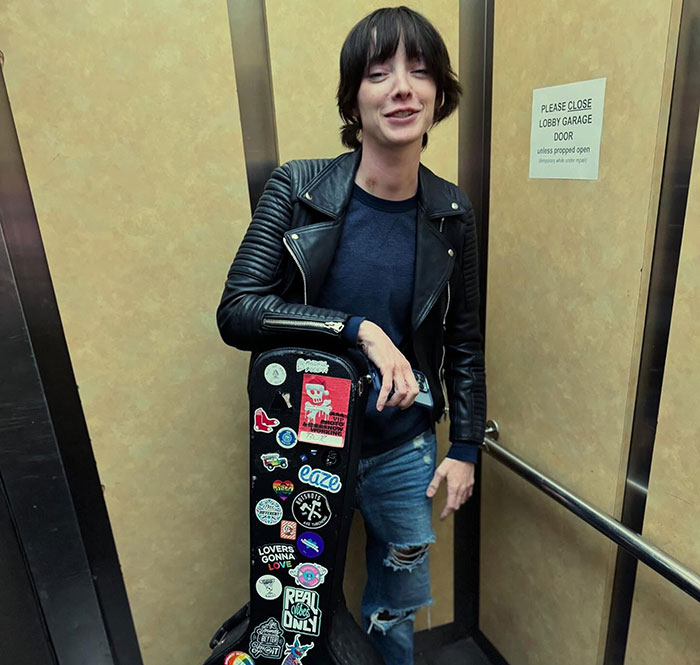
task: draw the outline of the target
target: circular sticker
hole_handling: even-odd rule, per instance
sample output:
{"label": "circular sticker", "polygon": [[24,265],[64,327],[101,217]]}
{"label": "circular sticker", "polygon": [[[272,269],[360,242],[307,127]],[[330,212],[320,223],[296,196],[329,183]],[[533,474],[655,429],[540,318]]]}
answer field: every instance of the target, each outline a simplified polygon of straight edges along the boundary
{"label": "circular sticker", "polygon": [[255,508],[255,513],[258,520],[265,525],[273,525],[278,523],[282,520],[283,511],[281,505],[273,499],[265,498],[258,501]]}
{"label": "circular sticker", "polygon": [[295,519],[298,523],[307,528],[318,529],[322,527],[328,523],[331,517],[331,510],[327,499],[322,493],[312,490],[298,493],[293,500],[292,507],[292,512]]}
{"label": "circular sticker", "polygon": [[312,532],[303,532],[297,540],[297,548],[302,555],[309,558],[315,558],[321,555],[324,549],[324,542],[319,534]]}
{"label": "circular sticker", "polygon": [[296,584],[305,588],[312,589],[322,584],[328,571],[324,566],[308,562],[304,562],[299,564],[288,573],[295,579]]}
{"label": "circular sticker", "polygon": [[297,445],[297,434],[292,428],[288,427],[283,427],[278,430],[276,436],[277,443],[284,449],[290,449]]}
{"label": "circular sticker", "polygon": [[286,379],[286,371],[282,365],[278,363],[271,363],[264,369],[264,376],[266,380],[270,385],[277,386],[283,384]]}
{"label": "circular sticker", "polygon": [[259,577],[256,583],[256,591],[260,597],[266,600],[273,600],[278,598],[282,592],[282,585],[280,581],[272,575],[266,574]]}
{"label": "circular sticker", "polygon": [[254,661],[247,653],[239,651],[233,651],[227,655],[224,661],[224,665],[255,665]]}

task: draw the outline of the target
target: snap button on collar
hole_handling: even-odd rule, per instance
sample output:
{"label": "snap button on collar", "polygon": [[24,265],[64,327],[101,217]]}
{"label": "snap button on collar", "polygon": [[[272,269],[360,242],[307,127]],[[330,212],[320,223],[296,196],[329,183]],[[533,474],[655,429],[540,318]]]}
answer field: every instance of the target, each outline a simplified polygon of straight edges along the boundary
{"label": "snap button on collar", "polygon": [[308,200],[312,200],[312,197],[310,193],[308,192],[305,193],[305,198]]}
{"label": "snap button on collar", "polygon": [[448,251],[448,254],[451,258],[454,254],[454,250],[450,248]]}
{"label": "snap button on collar", "polygon": [[452,202],[451,205],[452,209],[456,210],[459,207],[457,203],[456,202]]}

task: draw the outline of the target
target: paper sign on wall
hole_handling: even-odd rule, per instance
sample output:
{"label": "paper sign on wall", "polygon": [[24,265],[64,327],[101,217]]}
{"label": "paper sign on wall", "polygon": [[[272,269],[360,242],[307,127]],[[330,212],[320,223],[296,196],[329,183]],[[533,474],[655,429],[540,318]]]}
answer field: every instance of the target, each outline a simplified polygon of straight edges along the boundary
{"label": "paper sign on wall", "polygon": [[533,90],[529,178],[578,179],[594,180],[598,178],[598,172],[606,77],[595,79]]}

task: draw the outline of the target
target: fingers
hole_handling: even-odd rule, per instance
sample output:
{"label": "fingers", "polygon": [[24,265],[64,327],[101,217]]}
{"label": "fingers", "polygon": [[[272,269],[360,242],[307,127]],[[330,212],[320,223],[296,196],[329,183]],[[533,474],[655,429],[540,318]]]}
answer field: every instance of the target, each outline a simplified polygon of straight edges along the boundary
{"label": "fingers", "polygon": [[[418,387],[410,365],[404,356],[397,351],[395,360],[382,366],[377,366],[382,376],[382,385],[377,402],[377,410],[381,411],[386,406],[390,407],[399,406],[403,409],[408,408],[414,401],[418,393]],[[391,395],[392,387],[394,391]]]}
{"label": "fingers", "polygon": [[445,478],[445,474],[439,467],[435,472],[433,477],[426,491],[426,496],[431,499],[434,496],[443,480]]}
{"label": "fingers", "polygon": [[[376,404],[377,411],[382,411],[384,407],[387,403],[387,399],[391,391],[393,384],[393,377],[387,372],[382,372],[382,384]],[[393,406],[389,401],[388,406]]]}
{"label": "fingers", "polygon": [[472,496],[474,483],[462,484],[453,483],[451,486],[449,476],[447,482],[447,496],[445,505],[441,513],[440,517],[441,521],[457,510]]}

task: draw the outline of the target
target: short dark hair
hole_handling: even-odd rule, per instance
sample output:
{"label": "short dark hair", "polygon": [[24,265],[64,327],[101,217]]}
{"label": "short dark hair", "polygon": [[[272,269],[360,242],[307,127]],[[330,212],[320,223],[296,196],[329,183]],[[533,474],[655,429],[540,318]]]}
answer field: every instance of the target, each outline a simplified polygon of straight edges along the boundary
{"label": "short dark hair", "polygon": [[[402,38],[407,57],[413,59],[422,58],[436,85],[436,103],[434,123],[438,123],[452,114],[457,107],[462,90],[456,75],[451,66],[448,51],[441,36],[432,23],[419,13],[404,6],[375,10],[356,24],[345,39],[340,56],[340,78],[337,95],[339,113],[344,123],[341,129],[341,140],[344,145],[354,150],[360,149],[361,118],[353,116],[358,92],[367,68],[373,63],[387,60],[395,54]],[[424,132],[422,146],[426,147],[428,138]]]}

